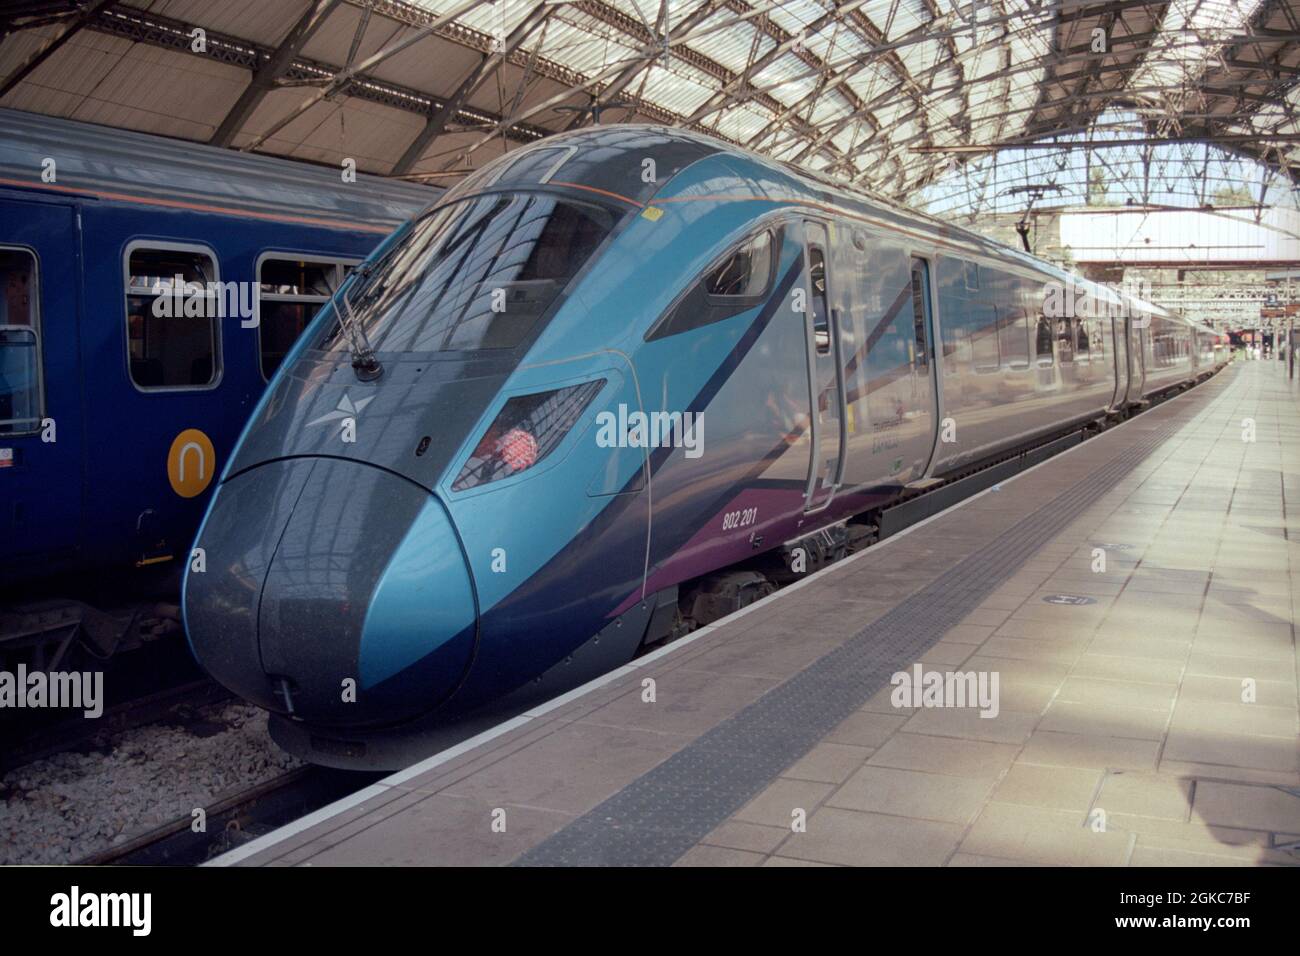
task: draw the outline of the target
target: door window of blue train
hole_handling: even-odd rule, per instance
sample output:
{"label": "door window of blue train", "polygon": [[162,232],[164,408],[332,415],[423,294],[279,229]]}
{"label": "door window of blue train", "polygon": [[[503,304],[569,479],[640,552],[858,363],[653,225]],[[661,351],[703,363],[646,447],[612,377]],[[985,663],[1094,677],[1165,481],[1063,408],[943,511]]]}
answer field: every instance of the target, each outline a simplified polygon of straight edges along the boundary
{"label": "door window of blue train", "polygon": [[1037,364],[1041,367],[1051,366],[1054,360],[1053,351],[1053,337],[1051,320],[1045,316],[1040,315],[1037,320],[1035,337],[1036,341],[1036,356]]}
{"label": "door window of blue train", "polygon": [[16,435],[38,431],[42,417],[36,261],[32,253],[23,250],[0,249],[0,435]]}
{"label": "door window of blue train", "polygon": [[[559,198],[548,193],[491,193],[440,206],[419,221],[372,266],[361,281],[349,287],[349,300],[373,347],[380,352],[464,351],[512,348],[522,343],[612,231],[617,216],[603,207]],[[346,348],[347,336],[339,336],[337,324],[320,344],[322,348]]]}
{"label": "door window of blue train", "polygon": [[298,337],[339,286],[352,266],[348,263],[324,260],[304,260],[286,257],[265,257],[258,264],[258,325],[259,361],[263,377],[269,380]]}
{"label": "door window of blue train", "polygon": [[1023,369],[1029,365],[1028,317],[1022,308],[1012,306],[998,307],[998,332],[1001,363],[1006,367]]}
{"label": "door window of blue train", "polygon": [[928,354],[929,278],[928,263],[920,259],[911,259],[906,285],[899,292],[892,305],[879,318],[873,315],[868,318],[870,342],[866,358],[867,399],[871,423],[875,427],[888,427],[902,423],[908,410],[917,399],[918,380],[928,376]]}
{"label": "door window of blue train", "polygon": [[1075,321],[1076,331],[1075,341],[1076,345],[1074,360],[1083,363],[1090,361],[1090,344],[1091,338],[1088,328],[1090,320],[1085,318],[1080,318]]}
{"label": "door window of blue train", "polygon": [[219,281],[213,255],[192,249],[136,246],[127,249],[126,292],[129,371],[133,383],[141,390],[203,388],[215,385],[220,373],[218,321],[222,314],[239,314],[238,287],[228,296]]}
{"label": "door window of blue train", "polygon": [[647,342],[699,328],[731,317],[761,304],[770,292],[775,266],[775,245],[771,231],[764,231],[748,239],[727,255],[687,291],[645,335]]}
{"label": "door window of blue train", "polygon": [[996,372],[999,367],[999,342],[997,309],[984,303],[968,302],[973,364],[977,372]]}
{"label": "door window of blue train", "polygon": [[831,351],[831,335],[827,297],[826,268],[825,252],[820,245],[810,244],[808,252],[809,276],[812,300],[810,304],[813,314],[814,339],[817,355],[827,355]]}
{"label": "door window of blue train", "polygon": [[1073,362],[1073,345],[1074,339],[1073,320],[1067,317],[1057,319],[1057,334],[1059,363],[1064,364]]}
{"label": "door window of blue train", "polygon": [[910,276],[914,349],[911,363],[914,371],[922,373],[928,372],[929,359],[928,332],[929,300],[929,265],[924,259],[912,258]]}

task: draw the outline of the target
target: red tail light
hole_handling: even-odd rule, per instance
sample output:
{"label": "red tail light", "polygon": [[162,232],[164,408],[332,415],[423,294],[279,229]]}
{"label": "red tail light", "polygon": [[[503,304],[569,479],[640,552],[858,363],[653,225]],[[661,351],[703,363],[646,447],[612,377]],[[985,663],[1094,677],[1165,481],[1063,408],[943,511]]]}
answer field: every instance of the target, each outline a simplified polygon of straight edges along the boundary
{"label": "red tail light", "polygon": [[535,464],[538,459],[539,446],[533,435],[526,430],[515,428],[506,433],[496,444],[496,452],[505,464],[515,472],[521,471]]}
{"label": "red tail light", "polygon": [[452,485],[454,491],[464,490],[512,476],[534,466],[551,452],[574,426],[587,406],[606,383],[602,379],[578,385],[509,399],[477,445]]}

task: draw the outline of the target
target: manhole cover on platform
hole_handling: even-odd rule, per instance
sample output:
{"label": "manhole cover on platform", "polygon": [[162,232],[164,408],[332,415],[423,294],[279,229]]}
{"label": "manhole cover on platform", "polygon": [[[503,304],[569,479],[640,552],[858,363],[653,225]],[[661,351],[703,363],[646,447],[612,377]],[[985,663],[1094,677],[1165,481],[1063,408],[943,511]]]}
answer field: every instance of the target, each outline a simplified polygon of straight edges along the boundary
{"label": "manhole cover on platform", "polygon": [[1053,594],[1045,596],[1042,600],[1046,603],[1060,605],[1087,605],[1096,603],[1096,599],[1088,596],[1071,594]]}

